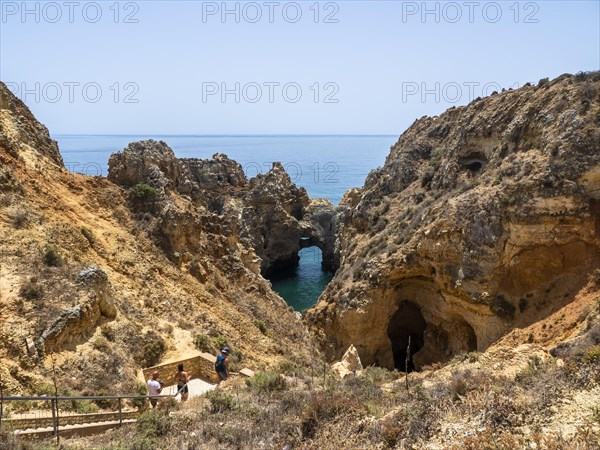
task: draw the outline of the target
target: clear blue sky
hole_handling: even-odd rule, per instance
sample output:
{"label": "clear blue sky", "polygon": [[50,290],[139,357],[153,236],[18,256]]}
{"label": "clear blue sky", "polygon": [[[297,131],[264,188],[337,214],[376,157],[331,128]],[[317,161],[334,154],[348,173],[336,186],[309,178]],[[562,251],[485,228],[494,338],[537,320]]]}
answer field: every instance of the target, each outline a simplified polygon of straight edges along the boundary
{"label": "clear blue sky", "polygon": [[[367,1],[309,2],[228,2],[227,7],[235,12],[221,17],[222,2],[170,1],[100,2],[27,2],[28,13],[23,17],[23,3],[1,0],[0,79],[10,83],[52,133],[99,134],[399,134],[420,116],[438,114],[451,106],[469,103],[471,97],[491,92],[495,86],[510,87],[565,73],[600,69],[600,10],[598,1],[480,2],[420,2]],[[233,91],[222,100],[220,93],[222,86]],[[300,87],[302,94],[297,102],[293,102]],[[239,104],[234,100],[238,82]],[[257,101],[258,85],[263,96]],[[422,89],[431,91],[423,99]],[[423,6],[431,11],[423,16]]]}

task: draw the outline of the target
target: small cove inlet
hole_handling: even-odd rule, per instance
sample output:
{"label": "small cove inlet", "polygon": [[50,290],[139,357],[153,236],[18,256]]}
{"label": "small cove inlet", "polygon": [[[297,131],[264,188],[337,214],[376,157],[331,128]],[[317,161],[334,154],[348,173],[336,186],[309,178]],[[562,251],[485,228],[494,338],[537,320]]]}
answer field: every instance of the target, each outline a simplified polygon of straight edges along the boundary
{"label": "small cove inlet", "polygon": [[295,310],[301,312],[315,305],[319,297],[333,276],[333,272],[322,270],[322,252],[318,247],[313,246],[301,249],[298,253],[300,258],[299,263],[296,267],[274,273],[269,278],[275,291]]}

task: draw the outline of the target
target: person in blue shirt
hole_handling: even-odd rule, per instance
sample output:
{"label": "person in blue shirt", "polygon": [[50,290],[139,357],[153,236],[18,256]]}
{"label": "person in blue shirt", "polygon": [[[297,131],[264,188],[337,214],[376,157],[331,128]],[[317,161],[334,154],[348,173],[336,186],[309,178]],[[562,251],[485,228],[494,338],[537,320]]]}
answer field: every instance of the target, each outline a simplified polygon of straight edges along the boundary
{"label": "person in blue shirt", "polygon": [[228,378],[230,374],[229,369],[229,362],[228,357],[230,350],[228,347],[224,347],[221,352],[217,357],[215,364],[215,369],[221,381],[222,381]]}

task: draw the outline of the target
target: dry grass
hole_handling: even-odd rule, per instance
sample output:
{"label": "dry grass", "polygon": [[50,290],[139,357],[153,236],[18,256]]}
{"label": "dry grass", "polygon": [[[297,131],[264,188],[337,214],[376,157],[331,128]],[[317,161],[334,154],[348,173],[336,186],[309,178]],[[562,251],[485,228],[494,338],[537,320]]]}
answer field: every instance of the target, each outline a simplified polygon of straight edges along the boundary
{"label": "dry grass", "polygon": [[[562,422],[561,408],[565,400],[579,393],[584,396],[597,396],[600,391],[600,362],[598,345],[574,348],[560,360],[545,361],[532,357],[526,367],[514,377],[496,376],[493,370],[469,370],[458,367],[447,377],[441,370],[422,375],[414,374],[410,392],[405,390],[403,376],[380,368],[366,368],[359,377],[338,381],[328,373],[314,378],[309,375],[285,376],[270,372],[260,373],[257,378],[247,383],[234,379],[231,384],[204,397],[195,399],[171,413],[165,409],[146,413],[138,424],[85,440],[63,441],[64,448],[140,449],[145,448],[167,449],[176,448],[198,449],[205,448],[242,449],[260,448],[319,449],[344,448],[388,448],[508,449],[527,448],[550,449],[597,449],[600,435],[596,410],[591,406],[583,409],[575,430],[568,432],[550,425]],[[303,367],[301,372],[310,373],[310,367]]]}

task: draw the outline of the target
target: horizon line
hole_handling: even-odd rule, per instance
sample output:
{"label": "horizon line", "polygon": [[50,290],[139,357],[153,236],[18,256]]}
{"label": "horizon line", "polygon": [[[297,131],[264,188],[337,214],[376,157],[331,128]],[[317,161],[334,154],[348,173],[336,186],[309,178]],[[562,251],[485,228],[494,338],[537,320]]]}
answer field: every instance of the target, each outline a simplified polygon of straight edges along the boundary
{"label": "horizon line", "polygon": [[303,134],[299,133],[279,134],[198,134],[171,134],[149,133],[97,133],[50,133],[51,136],[132,136],[145,136],[184,137],[266,137],[313,136],[319,137],[344,136],[356,137],[369,136],[383,136],[381,137],[401,136],[397,134],[383,134],[379,133],[371,134],[344,134],[340,133],[326,134]]}

